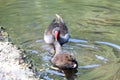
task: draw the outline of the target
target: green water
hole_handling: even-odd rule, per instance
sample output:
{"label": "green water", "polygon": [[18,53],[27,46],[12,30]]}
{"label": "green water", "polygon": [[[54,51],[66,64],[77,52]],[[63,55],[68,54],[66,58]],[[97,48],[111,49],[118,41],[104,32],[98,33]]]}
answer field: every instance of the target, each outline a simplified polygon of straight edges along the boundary
{"label": "green water", "polygon": [[[119,40],[120,34],[119,36],[120,30],[120,0],[0,0],[0,26],[4,26],[10,35],[11,40],[21,48],[25,49],[27,53],[30,57],[34,64],[36,65],[37,71],[43,72],[46,75],[42,77],[47,79],[44,80],[61,80],[65,78],[55,74],[51,74],[44,71],[42,70],[45,69],[49,69],[50,64],[49,59],[50,59],[50,55],[46,49],[46,45],[43,40],[43,33],[44,31],[55,16],[56,13],[60,15],[66,23],[69,29],[72,39],[68,44],[64,45],[63,49],[68,51],[72,53],[76,58],[79,64],[78,72],[77,75],[77,79],[80,80],[118,80],[120,79],[119,74],[120,76],[120,38]],[[99,64],[99,66],[91,68],[90,67],[84,68],[88,65],[92,65],[94,64]],[[84,41],[79,41],[79,40],[83,40]],[[100,41],[98,42],[95,41]]]}

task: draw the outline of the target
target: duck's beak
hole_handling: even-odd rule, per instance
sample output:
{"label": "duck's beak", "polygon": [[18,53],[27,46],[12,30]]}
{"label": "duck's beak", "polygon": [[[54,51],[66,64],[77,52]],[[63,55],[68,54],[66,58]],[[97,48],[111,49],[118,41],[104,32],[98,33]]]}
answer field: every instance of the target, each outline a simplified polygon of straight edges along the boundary
{"label": "duck's beak", "polygon": [[55,37],[56,42],[58,38],[58,31],[55,31],[54,35]]}

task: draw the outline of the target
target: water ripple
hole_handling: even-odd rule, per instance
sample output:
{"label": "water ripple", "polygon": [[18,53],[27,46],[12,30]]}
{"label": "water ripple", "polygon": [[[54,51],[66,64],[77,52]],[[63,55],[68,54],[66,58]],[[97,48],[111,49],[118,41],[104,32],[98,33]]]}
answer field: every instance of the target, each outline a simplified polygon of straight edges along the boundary
{"label": "water ripple", "polygon": [[43,42],[43,40],[37,40],[34,42],[38,43],[39,42]]}
{"label": "water ripple", "polygon": [[60,76],[64,76],[64,74],[57,71],[52,70],[48,69],[46,69],[46,72],[51,74],[55,74]]}
{"label": "water ripple", "polygon": [[107,45],[118,49],[120,50],[120,46],[113,43],[100,41],[95,41],[95,43]]}
{"label": "water ripple", "polygon": [[99,64],[88,64],[90,65],[80,66],[77,68],[82,68],[86,69],[98,67],[101,65]]}
{"label": "water ripple", "polygon": [[109,62],[107,61],[109,60],[103,57],[104,56],[95,55],[96,58],[104,62],[105,63]]}
{"label": "water ripple", "polygon": [[28,51],[32,54],[37,54],[39,52],[36,50],[30,50]]}
{"label": "water ripple", "polygon": [[[116,44],[110,42],[102,41],[93,41],[98,44],[102,44],[107,45],[120,50],[120,46]],[[88,41],[87,40],[83,40],[72,38],[71,39],[70,37],[69,42],[78,43],[88,43]],[[86,47],[97,48],[95,46],[91,45],[78,44],[75,45]]]}
{"label": "water ripple", "polygon": [[80,44],[75,44],[78,46],[86,47],[93,48],[97,49],[98,48],[93,45],[92,45]]}
{"label": "water ripple", "polygon": [[82,40],[73,38],[71,38],[70,37],[69,42],[79,43],[77,42],[86,43],[88,42],[86,40]]}

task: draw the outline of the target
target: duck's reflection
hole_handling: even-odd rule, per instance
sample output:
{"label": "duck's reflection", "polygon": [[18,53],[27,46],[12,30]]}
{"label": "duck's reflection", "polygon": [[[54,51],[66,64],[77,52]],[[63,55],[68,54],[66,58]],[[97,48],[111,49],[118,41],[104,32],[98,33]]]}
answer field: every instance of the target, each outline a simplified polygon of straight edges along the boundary
{"label": "duck's reflection", "polygon": [[66,69],[68,70],[63,70],[64,73],[66,78],[68,79],[66,80],[77,80],[77,76],[76,73],[78,72],[77,69]]}

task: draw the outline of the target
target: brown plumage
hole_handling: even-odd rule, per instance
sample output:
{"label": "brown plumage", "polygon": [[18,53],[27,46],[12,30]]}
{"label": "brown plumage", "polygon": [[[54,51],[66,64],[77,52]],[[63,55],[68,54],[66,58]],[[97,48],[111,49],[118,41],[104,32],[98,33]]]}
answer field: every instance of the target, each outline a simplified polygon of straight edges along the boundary
{"label": "brown plumage", "polygon": [[55,41],[54,44],[56,53],[55,51],[55,53],[51,60],[51,61],[55,67],[59,67],[58,68],[63,70],[66,69],[76,69],[78,66],[78,64],[75,58],[68,52],[63,52],[61,47],[59,43],[57,42],[59,41]]}

